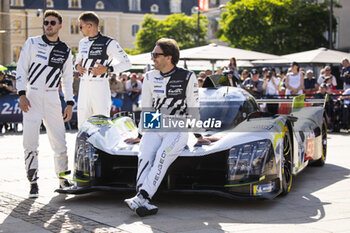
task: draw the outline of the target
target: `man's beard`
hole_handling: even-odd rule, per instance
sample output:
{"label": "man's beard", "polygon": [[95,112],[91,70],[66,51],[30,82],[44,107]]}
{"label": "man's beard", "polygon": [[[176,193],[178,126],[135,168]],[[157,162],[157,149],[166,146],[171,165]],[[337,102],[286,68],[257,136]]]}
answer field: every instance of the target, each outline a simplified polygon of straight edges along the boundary
{"label": "man's beard", "polygon": [[47,36],[51,37],[56,35],[57,33],[58,32],[51,31],[49,32],[47,31],[45,32],[46,36]]}

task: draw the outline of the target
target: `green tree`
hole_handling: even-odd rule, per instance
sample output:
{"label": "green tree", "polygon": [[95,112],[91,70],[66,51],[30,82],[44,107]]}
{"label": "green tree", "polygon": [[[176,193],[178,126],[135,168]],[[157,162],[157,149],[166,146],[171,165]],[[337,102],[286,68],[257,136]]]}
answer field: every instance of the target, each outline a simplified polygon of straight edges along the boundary
{"label": "green tree", "polygon": [[[157,40],[163,37],[171,38],[176,40],[178,44],[181,49],[195,47],[197,44],[197,21],[198,17],[196,14],[188,16],[183,13],[179,14],[173,14],[168,16],[163,20],[159,20],[155,19],[153,15],[149,14],[145,14],[144,20],[139,31],[136,35],[136,48],[133,52],[132,50],[131,53],[143,53],[152,51]],[[207,44],[205,37],[207,33],[208,27],[208,20],[206,16],[200,15],[200,44],[203,45]]]}
{"label": "green tree", "polygon": [[[328,47],[329,43],[325,36],[325,32],[328,32],[329,24],[329,11],[327,7],[328,1],[318,5],[316,0],[249,0],[233,1],[227,3],[227,12],[223,13],[220,21],[222,25],[220,29],[217,33],[217,37],[228,42],[235,47],[275,54],[284,54],[308,50],[320,47]],[[336,20],[333,16],[333,31],[335,31],[336,25]]]}

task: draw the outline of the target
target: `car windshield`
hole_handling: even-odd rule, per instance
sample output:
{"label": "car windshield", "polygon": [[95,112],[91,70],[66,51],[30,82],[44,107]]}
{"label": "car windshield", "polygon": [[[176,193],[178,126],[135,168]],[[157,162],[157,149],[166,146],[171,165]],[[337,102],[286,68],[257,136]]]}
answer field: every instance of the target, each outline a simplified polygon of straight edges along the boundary
{"label": "car windshield", "polygon": [[[245,118],[245,114],[242,114],[243,104],[244,106],[244,101],[240,100],[228,100],[223,102],[217,101],[200,101],[200,120],[204,121],[211,118],[215,118],[215,120],[220,120],[222,125],[220,130],[224,130],[235,127],[238,124]],[[212,128],[207,128],[208,131]]]}

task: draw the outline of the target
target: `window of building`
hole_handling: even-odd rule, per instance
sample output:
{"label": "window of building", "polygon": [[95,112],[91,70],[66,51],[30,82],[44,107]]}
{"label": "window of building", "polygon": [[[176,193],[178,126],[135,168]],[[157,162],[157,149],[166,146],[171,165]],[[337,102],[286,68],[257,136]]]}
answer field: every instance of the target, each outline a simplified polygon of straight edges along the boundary
{"label": "window of building", "polygon": [[151,12],[154,13],[158,13],[159,11],[159,6],[157,4],[153,4],[150,9]]}
{"label": "window of building", "polygon": [[69,0],[68,3],[68,7],[71,8],[81,8],[81,0]]}
{"label": "window of building", "polygon": [[79,34],[79,22],[78,20],[74,18],[75,19],[71,19],[70,31],[72,35],[76,35]]}
{"label": "window of building", "polygon": [[54,8],[54,4],[53,0],[46,0],[46,7],[49,8]]}
{"label": "window of building", "polygon": [[10,2],[10,6],[15,6],[19,7],[24,6],[23,1],[24,0],[11,0]]}
{"label": "window of building", "polygon": [[11,33],[15,34],[19,34],[21,33],[22,23],[20,20],[14,20],[12,23],[12,28]]}
{"label": "window of building", "polygon": [[133,24],[132,27],[132,34],[131,32],[133,38],[134,37],[135,37],[140,28],[140,26],[136,24]]}
{"label": "window of building", "polygon": [[19,58],[20,53],[22,48],[21,46],[14,46],[13,49],[13,53],[12,51],[13,57],[13,61],[17,62]]}
{"label": "window of building", "polygon": [[141,6],[140,2],[141,4],[140,0],[129,0],[129,11],[141,11]]}
{"label": "window of building", "polygon": [[100,18],[99,23],[99,31],[102,33],[100,34],[104,34],[104,27],[105,29],[104,24],[104,20]]}
{"label": "window of building", "polygon": [[171,13],[181,13],[181,0],[170,0],[170,9]]}
{"label": "window of building", "polygon": [[102,10],[106,7],[104,7],[104,3],[102,1],[98,1],[96,4],[95,8],[101,10]]}

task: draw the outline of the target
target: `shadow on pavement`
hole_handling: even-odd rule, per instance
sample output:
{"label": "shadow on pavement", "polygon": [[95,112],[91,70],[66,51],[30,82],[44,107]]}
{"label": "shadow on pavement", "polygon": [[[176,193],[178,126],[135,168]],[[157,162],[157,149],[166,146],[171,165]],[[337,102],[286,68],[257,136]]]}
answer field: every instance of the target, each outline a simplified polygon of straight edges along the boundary
{"label": "shadow on pavement", "polygon": [[[291,191],[287,196],[265,201],[261,200],[233,200],[211,195],[159,193],[155,196],[153,203],[159,207],[158,215],[140,218],[123,204],[123,200],[135,194],[123,191],[97,192],[81,195],[59,195],[53,198],[48,204],[37,207],[32,200],[23,200],[13,209],[11,216],[16,215],[18,211],[24,211],[25,215],[36,219],[41,218],[40,223],[43,228],[57,232],[72,226],[75,230],[87,231],[99,229],[121,229],[128,230],[129,225],[142,223],[155,231],[177,232],[178,230],[185,231],[208,228],[213,229],[218,232],[223,231],[223,224],[240,224],[244,223],[265,224],[299,224],[317,222],[325,217],[325,205],[330,204],[325,200],[320,200],[314,193],[349,177],[350,170],[333,164],[327,164],[323,167],[309,167],[296,177]],[[27,205],[34,205],[34,212],[30,212],[31,208]]]}
{"label": "shadow on pavement", "polygon": [[[12,209],[7,214],[3,207],[0,211],[10,216],[19,219],[51,232],[118,232],[121,231],[109,225],[88,218],[88,217],[76,215],[68,208],[64,205],[58,208],[53,206],[57,203],[64,203],[65,195],[56,196],[50,200],[48,204],[43,204],[33,199],[26,199],[9,194],[2,194],[1,204],[8,204],[7,210]],[[1,224],[11,232],[23,232],[23,228],[17,229],[13,224],[8,218]]]}

